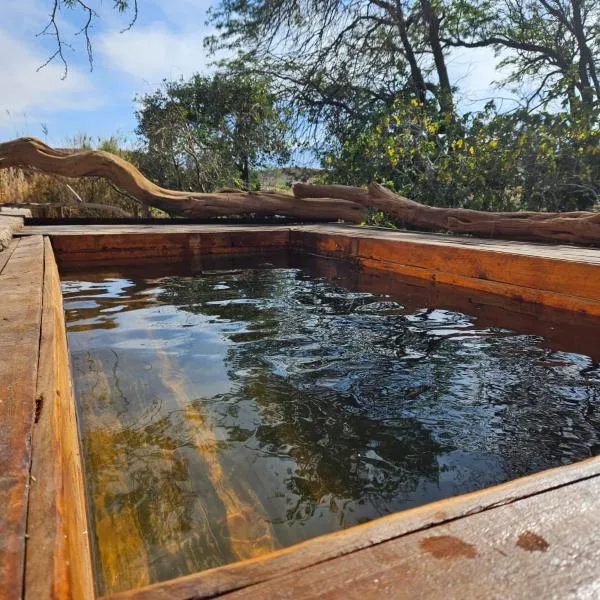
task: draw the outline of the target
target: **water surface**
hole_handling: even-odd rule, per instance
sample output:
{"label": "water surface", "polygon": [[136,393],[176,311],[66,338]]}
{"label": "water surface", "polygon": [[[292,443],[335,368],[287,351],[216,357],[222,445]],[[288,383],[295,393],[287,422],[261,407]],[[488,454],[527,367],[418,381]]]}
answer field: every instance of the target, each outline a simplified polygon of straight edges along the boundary
{"label": "water surface", "polygon": [[412,506],[491,485],[552,466],[574,462],[600,452],[600,370],[592,358],[542,338],[533,327],[519,330],[441,306],[420,304],[406,295],[349,289],[342,280],[322,278],[307,268],[267,266],[169,275],[141,271],[66,275],[63,288],[90,503],[91,529],[99,592],[105,594],[261,555],[320,534],[331,532]]}

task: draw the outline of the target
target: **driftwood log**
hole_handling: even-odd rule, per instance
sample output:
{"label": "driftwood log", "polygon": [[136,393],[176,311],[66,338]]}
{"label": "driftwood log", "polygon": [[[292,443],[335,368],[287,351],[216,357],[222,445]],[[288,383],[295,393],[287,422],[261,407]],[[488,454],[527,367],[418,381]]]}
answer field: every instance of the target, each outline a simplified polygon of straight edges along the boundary
{"label": "driftwood log", "polygon": [[600,213],[588,212],[543,213],[539,212],[490,212],[456,208],[431,207],[397,195],[376,183],[372,183],[368,189],[337,185],[294,184],[294,195],[266,192],[244,192],[235,190],[213,193],[197,193],[165,189],[148,180],[138,169],[120,157],[101,151],[84,151],[72,153],[55,150],[35,138],[21,138],[0,144],[0,169],[10,167],[34,168],[49,174],[71,177],[103,177],[145,205],[161,209],[172,215],[187,217],[207,217],[248,214],[288,216],[303,219],[341,220],[354,223],[363,222],[369,208],[380,210],[395,219],[419,228],[495,238],[500,238],[600,245]]}
{"label": "driftwood log", "polygon": [[476,235],[482,237],[498,238],[600,245],[600,213],[580,211],[574,212],[491,212],[457,208],[431,207],[400,196],[376,183],[372,183],[368,190],[347,186],[335,185],[329,186],[298,183],[294,185],[294,196],[304,199],[326,194],[333,197],[346,199],[384,212],[390,217],[416,227],[433,230]]}
{"label": "driftwood log", "polygon": [[280,193],[254,192],[197,193],[165,189],[148,180],[138,169],[121,157],[102,151],[84,151],[72,153],[56,150],[35,138],[21,138],[0,144],[0,169],[10,167],[33,168],[48,174],[70,177],[102,177],[136,198],[144,205],[158,208],[172,215],[188,217],[210,217],[241,214],[276,215],[310,219],[341,220],[356,223],[363,221],[366,213],[365,207],[347,200],[326,198],[295,199],[292,195]]}

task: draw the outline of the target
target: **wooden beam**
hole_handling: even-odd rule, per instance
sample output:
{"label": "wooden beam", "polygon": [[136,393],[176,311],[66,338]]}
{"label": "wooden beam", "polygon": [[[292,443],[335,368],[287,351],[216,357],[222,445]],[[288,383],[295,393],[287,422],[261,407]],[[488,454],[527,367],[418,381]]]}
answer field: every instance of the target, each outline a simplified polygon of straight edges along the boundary
{"label": "wooden beam", "polygon": [[36,385],[42,301],[43,265],[43,243],[41,235],[20,239],[0,275],[0,507],[0,597],[4,599],[20,599],[23,591],[23,578],[27,507],[30,483],[31,447],[32,428],[35,416]]}
{"label": "wooden beam", "polygon": [[72,391],[60,280],[50,241],[44,238],[44,273],[43,304],[34,432],[31,486],[27,527],[25,600],[63,599],[72,598],[86,600],[94,597],[94,583],[87,527],[86,503],[74,397]]}

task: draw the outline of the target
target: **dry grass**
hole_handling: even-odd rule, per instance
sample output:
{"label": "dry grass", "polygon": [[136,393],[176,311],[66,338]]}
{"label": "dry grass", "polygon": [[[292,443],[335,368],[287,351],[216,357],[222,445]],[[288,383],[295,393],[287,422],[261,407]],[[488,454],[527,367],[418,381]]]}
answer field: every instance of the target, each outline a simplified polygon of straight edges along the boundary
{"label": "dry grass", "polygon": [[9,168],[0,170],[0,204],[8,202],[29,202],[30,190],[31,184],[30,180],[21,169]]}
{"label": "dry grass", "polygon": [[46,175],[33,170],[25,170],[13,168],[0,170],[0,204],[7,203],[39,203],[60,204],[73,209],[68,211],[76,215],[78,207],[84,208],[78,197],[85,203],[100,204],[118,208],[125,211],[132,216],[144,216],[147,212],[139,203],[121,194],[104,180],[92,178],[76,179]]}

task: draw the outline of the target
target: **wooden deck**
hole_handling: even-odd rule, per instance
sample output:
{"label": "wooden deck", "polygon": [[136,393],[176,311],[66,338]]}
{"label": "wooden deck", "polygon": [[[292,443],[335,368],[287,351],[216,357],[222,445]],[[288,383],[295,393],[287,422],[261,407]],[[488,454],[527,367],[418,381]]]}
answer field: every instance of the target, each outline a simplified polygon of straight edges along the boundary
{"label": "wooden deck", "polygon": [[[464,238],[332,225],[298,226],[89,226],[25,227],[0,255],[0,500],[0,598],[93,598],[82,478],[58,276],[54,256],[63,266],[124,263],[160,258],[167,261],[190,260],[202,255],[295,250],[346,260],[390,279],[397,274],[417,278],[434,286],[453,285],[518,305],[533,319],[541,317],[536,307],[558,308],[577,321],[574,311],[589,316],[592,330],[600,313],[600,250]],[[598,457],[483,490],[398,513],[334,534],[320,537],[261,558],[245,561],[115,595],[113,599],[270,598],[471,598],[600,598],[600,461]]]}

